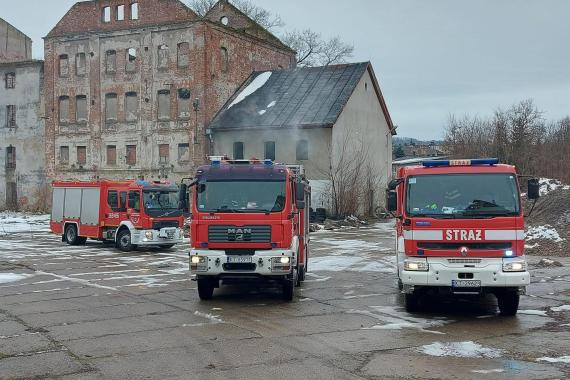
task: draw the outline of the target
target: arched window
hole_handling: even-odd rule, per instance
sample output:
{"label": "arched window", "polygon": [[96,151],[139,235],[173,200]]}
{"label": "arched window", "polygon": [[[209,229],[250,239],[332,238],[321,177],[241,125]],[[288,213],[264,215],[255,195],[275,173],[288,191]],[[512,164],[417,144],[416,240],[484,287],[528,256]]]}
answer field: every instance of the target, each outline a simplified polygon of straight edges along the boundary
{"label": "arched window", "polygon": [[111,8],[110,6],[106,6],[102,8],[102,21],[105,23],[107,23],[111,21]]}
{"label": "arched window", "polygon": [[157,64],[158,68],[166,68],[168,67],[169,55],[169,50],[168,45],[163,44],[158,47],[158,53],[157,51],[158,56],[158,60]]}
{"label": "arched window", "polygon": [[118,5],[116,8],[116,20],[119,21],[123,21],[124,19],[124,12],[125,6],[123,5]]}
{"label": "arched window", "polygon": [[116,70],[116,51],[114,50],[108,50],[106,53],[106,72],[109,73],[114,73]]}
{"label": "arched window", "polygon": [[126,52],[126,56],[125,69],[127,72],[131,72],[136,71],[137,50],[137,49],[133,48],[129,48]]}
{"label": "arched window", "polygon": [[58,108],[58,114],[59,122],[62,123],[68,123],[69,121],[69,97],[67,96],[61,96],[59,97]]}
{"label": "arched window", "polygon": [[86,122],[87,120],[87,99],[86,95],[77,95],[76,98],[76,121],[79,122]]}
{"label": "arched window", "polygon": [[64,77],[68,76],[69,70],[68,54],[63,54],[59,56],[59,76]]}
{"label": "arched window", "polygon": [[5,74],[5,88],[7,89],[11,89],[15,88],[15,83],[16,75],[14,72],[10,72]]}
{"label": "arched window", "polygon": [[229,60],[228,51],[226,47],[221,47],[220,49],[221,67],[221,71],[225,73],[226,72],[228,71],[229,67]]}
{"label": "arched window", "polygon": [[112,121],[117,121],[118,118],[117,113],[118,105],[117,94],[113,93],[109,93],[105,95],[105,119],[107,122]]}
{"label": "arched window", "polygon": [[177,61],[178,67],[187,67],[189,63],[189,43],[187,42],[182,42],[178,44],[177,55]]}
{"label": "arched window", "polygon": [[138,101],[138,97],[136,92],[127,92],[125,96],[125,106],[126,120],[131,122],[133,121],[137,121],[138,119],[138,110],[139,106]]}

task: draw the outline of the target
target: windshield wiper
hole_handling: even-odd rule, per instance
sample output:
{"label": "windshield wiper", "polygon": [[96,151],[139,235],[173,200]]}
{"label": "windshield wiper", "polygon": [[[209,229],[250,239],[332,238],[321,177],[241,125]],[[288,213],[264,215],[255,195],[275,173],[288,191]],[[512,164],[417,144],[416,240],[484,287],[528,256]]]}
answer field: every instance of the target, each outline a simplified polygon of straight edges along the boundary
{"label": "windshield wiper", "polygon": [[164,217],[170,215],[175,212],[180,211],[177,209],[172,209],[172,210],[165,213],[157,217],[161,218],[159,217]]}

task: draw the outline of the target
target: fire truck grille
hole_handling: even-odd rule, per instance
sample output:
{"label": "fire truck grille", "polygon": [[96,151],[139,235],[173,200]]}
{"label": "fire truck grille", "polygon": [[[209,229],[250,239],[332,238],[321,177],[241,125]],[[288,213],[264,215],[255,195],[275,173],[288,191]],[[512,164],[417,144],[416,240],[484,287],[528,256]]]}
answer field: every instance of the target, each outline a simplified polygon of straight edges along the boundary
{"label": "fire truck grille", "polygon": [[227,264],[223,264],[223,269],[227,271],[253,271],[257,268],[255,263],[225,263]]}
{"label": "fire truck grille", "polygon": [[235,243],[271,243],[271,225],[265,225],[243,226],[238,227],[236,226],[228,226],[210,225],[208,231],[208,241],[214,243],[224,243],[228,242]]}
{"label": "fire truck grille", "polygon": [[482,260],[480,259],[466,258],[450,258],[449,260],[448,258],[448,263],[453,264],[477,264],[481,263]]}
{"label": "fire truck grille", "polygon": [[465,247],[471,250],[495,250],[508,249],[512,247],[512,244],[509,242],[481,243],[455,243],[423,242],[419,242],[417,247],[421,249],[442,250],[457,250],[463,247]]}
{"label": "fire truck grille", "polygon": [[225,250],[226,255],[247,255],[251,256],[255,254],[255,250],[253,249],[229,249]]}
{"label": "fire truck grille", "polygon": [[171,220],[169,221],[154,221],[152,225],[152,228],[155,230],[159,230],[163,228],[178,228],[179,226],[179,222],[175,220]]}

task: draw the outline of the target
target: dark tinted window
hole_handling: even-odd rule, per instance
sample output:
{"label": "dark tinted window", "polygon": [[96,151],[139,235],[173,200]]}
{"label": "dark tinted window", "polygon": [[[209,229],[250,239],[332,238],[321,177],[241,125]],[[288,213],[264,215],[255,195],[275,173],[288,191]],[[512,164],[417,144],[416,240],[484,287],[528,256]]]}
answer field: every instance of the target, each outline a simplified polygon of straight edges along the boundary
{"label": "dark tinted window", "polygon": [[129,200],[128,203],[128,207],[138,212],[140,211],[140,192],[138,191],[130,191],[128,195]]}
{"label": "dark tinted window", "polygon": [[265,150],[264,157],[266,159],[275,160],[275,142],[273,141],[267,141],[269,142],[265,142],[265,147],[264,152]]}
{"label": "dark tinted window", "polygon": [[109,206],[114,211],[118,211],[119,207],[118,198],[118,192],[114,190],[110,190],[108,193],[107,202]]}
{"label": "dark tinted window", "polygon": [[233,151],[233,158],[236,159],[243,159],[244,157],[244,146],[243,142],[234,142]]}

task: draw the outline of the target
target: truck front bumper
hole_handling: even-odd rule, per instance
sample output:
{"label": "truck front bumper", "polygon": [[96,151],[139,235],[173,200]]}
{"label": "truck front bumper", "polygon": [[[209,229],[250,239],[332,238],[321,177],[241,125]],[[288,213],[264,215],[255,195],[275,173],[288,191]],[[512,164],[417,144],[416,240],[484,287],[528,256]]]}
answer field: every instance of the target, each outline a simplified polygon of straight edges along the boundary
{"label": "truck front bumper", "polygon": [[170,227],[171,228],[163,228],[160,230],[139,230],[135,231],[132,235],[132,244],[140,246],[149,246],[172,245],[184,242],[183,241],[183,233],[182,229]]}
{"label": "truck front bumper", "polygon": [[227,255],[224,250],[212,250],[192,249],[189,255],[189,262],[191,273],[201,277],[203,276],[225,278],[232,277],[267,277],[282,278],[291,274],[296,265],[296,258],[293,250],[289,249],[255,250],[254,255]]}
{"label": "truck front bumper", "polygon": [[[508,258],[481,258],[479,263],[476,259],[466,259],[462,261],[460,258],[449,258],[433,257],[424,258],[410,257],[406,260],[425,259],[428,264],[428,271],[420,271],[406,270],[403,263],[399,263],[399,276],[405,292],[410,292],[419,287],[431,287],[450,288],[453,292],[454,281],[459,280],[466,280],[479,281],[480,285],[479,290],[483,291],[490,288],[518,288],[520,292],[524,292],[526,286],[530,284],[530,274],[526,269],[526,262],[524,257]],[[515,272],[508,272],[503,270],[503,264],[510,261],[525,262],[524,270]]]}

